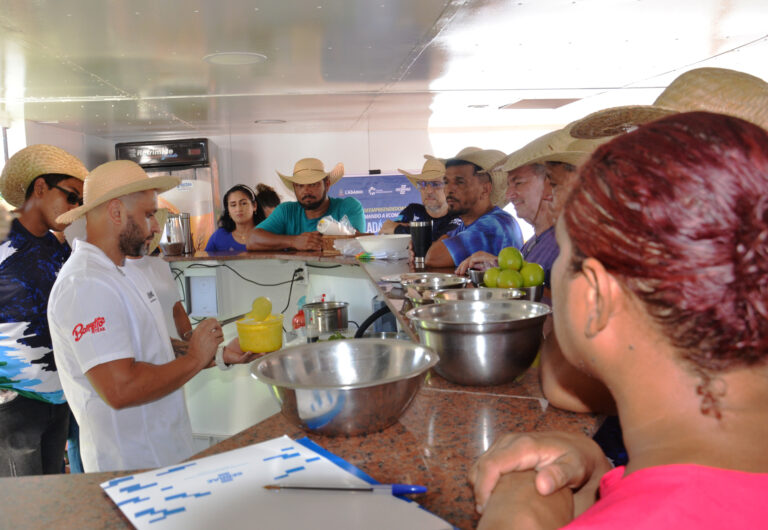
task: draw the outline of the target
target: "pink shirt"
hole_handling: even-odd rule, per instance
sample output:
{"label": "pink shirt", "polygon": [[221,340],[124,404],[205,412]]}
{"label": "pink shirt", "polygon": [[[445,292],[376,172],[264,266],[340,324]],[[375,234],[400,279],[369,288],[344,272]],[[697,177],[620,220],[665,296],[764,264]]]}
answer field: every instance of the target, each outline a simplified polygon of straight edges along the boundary
{"label": "pink shirt", "polygon": [[600,487],[601,499],[589,509],[565,528],[569,530],[586,529],[705,529],[768,528],[768,474],[751,473],[687,464],[676,464],[642,469],[624,477],[625,467],[615,468],[603,476]]}

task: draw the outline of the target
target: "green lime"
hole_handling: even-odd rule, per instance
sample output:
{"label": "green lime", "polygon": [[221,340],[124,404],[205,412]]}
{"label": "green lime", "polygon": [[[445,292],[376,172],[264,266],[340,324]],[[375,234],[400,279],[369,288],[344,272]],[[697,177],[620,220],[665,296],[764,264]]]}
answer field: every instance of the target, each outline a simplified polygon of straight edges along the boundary
{"label": "green lime", "polygon": [[511,269],[517,271],[520,269],[523,264],[523,257],[520,251],[514,247],[506,247],[501,250],[498,255],[498,266],[502,269]]}
{"label": "green lime", "polygon": [[503,269],[499,275],[497,283],[497,287],[504,288],[519,288],[523,286],[523,277],[519,271],[511,269]]}
{"label": "green lime", "polygon": [[252,304],[252,309],[249,314],[254,320],[258,321],[262,321],[271,315],[272,305],[270,299],[262,296],[255,299]]}
{"label": "green lime", "polygon": [[545,277],[545,272],[540,264],[529,262],[524,264],[520,271],[523,281],[523,286],[528,287],[537,286],[543,284]]}
{"label": "green lime", "polygon": [[487,287],[491,288],[497,286],[497,283],[501,269],[497,267],[487,269],[484,273],[483,278],[483,284]]}

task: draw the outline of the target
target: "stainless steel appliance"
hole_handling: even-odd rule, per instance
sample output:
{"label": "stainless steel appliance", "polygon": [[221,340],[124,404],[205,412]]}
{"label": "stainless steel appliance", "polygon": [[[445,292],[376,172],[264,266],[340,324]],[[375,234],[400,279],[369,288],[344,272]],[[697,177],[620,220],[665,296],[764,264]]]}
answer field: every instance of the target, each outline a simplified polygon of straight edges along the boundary
{"label": "stainless steel appliance", "polygon": [[[219,179],[215,145],[204,138],[191,139],[129,142],[115,144],[116,159],[131,160],[139,164],[150,174],[167,174],[181,178],[180,186],[159,195],[158,200],[159,207],[167,207],[171,213],[177,214],[188,213],[192,248],[185,248],[185,253],[203,250],[210,236],[216,228],[216,222],[221,212]],[[161,241],[168,242],[167,235],[165,233]]]}

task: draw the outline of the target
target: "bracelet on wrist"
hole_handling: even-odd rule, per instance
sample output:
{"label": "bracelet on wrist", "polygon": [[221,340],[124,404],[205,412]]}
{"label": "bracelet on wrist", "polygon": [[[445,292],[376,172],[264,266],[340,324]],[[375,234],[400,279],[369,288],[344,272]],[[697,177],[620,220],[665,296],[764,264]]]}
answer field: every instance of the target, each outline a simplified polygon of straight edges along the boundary
{"label": "bracelet on wrist", "polygon": [[220,344],[217,349],[214,360],[218,368],[225,371],[230,369],[231,365],[225,363],[223,357],[223,353],[225,348],[225,344]]}

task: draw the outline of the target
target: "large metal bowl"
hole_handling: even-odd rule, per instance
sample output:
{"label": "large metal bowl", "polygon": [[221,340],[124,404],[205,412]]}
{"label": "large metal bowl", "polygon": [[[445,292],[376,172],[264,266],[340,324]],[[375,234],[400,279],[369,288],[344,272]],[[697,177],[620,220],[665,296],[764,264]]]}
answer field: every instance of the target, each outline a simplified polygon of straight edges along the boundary
{"label": "large metal bowl", "polygon": [[526,294],[525,290],[510,288],[466,288],[464,289],[455,289],[441,290],[433,293],[432,300],[438,303],[443,303],[453,301],[479,301],[502,300],[511,300],[524,298]]}
{"label": "large metal bowl", "polygon": [[406,315],[418,332],[422,344],[438,353],[440,361],[435,368],[436,372],[448,380],[463,385],[495,385],[510,382],[527,369],[535,359],[541,340],[544,321],[551,311],[546,304],[521,300],[504,301],[458,301],[431,305],[410,310]]}
{"label": "large metal bowl", "polygon": [[353,339],[302,345],[274,352],[252,363],[251,372],[254,377],[271,386],[282,412],[290,422],[310,432],[329,436],[366,434],[379,431],[395,423],[407,408],[425,380],[427,371],[439,361],[437,354],[413,342],[381,339]]}

